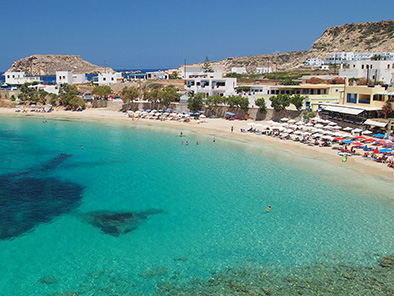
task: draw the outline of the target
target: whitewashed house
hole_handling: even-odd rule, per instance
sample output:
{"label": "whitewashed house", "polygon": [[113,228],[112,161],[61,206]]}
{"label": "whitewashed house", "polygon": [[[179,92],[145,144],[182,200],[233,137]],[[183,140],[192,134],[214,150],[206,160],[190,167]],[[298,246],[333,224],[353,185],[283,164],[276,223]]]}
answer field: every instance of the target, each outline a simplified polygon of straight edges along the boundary
{"label": "whitewashed house", "polygon": [[56,74],[56,84],[60,85],[66,83],[71,85],[74,84],[80,84],[87,83],[88,81],[86,77],[86,74],[75,74],[71,71],[57,71]]}
{"label": "whitewashed house", "polygon": [[255,73],[258,74],[272,73],[272,68],[270,67],[257,67]]}
{"label": "whitewashed house", "polygon": [[393,78],[394,68],[394,61],[379,61],[365,60],[363,61],[353,61],[349,62],[349,67],[341,68],[339,71],[339,76],[343,77],[352,78],[367,78],[374,81],[380,81],[387,84],[394,84]]}
{"label": "whitewashed house", "polygon": [[63,84],[72,84],[72,71],[56,71],[56,84],[60,85]]}
{"label": "whitewashed house", "polygon": [[6,72],[3,74],[5,77],[5,83],[10,86],[20,86],[27,82],[29,83],[36,82],[42,82],[41,78],[38,76],[27,76],[26,77],[25,72]]}
{"label": "whitewashed house", "polygon": [[147,80],[168,80],[169,78],[169,74],[163,71],[156,71],[154,72],[146,72],[146,74],[145,76]]}
{"label": "whitewashed house", "polygon": [[222,96],[228,96],[236,94],[235,88],[237,87],[237,78],[224,78],[222,73],[218,72],[207,72],[209,73],[201,72],[187,73],[187,76],[185,89],[189,94],[194,93],[204,93],[209,96],[219,95]]}
{"label": "whitewashed house", "polygon": [[99,73],[97,77],[97,81],[95,81],[96,84],[101,85],[109,85],[109,86],[122,80],[123,78],[121,73],[117,72],[110,72],[108,73]]}
{"label": "whitewashed house", "polygon": [[247,74],[247,69],[244,67],[232,67],[231,69],[231,73],[243,74]]}

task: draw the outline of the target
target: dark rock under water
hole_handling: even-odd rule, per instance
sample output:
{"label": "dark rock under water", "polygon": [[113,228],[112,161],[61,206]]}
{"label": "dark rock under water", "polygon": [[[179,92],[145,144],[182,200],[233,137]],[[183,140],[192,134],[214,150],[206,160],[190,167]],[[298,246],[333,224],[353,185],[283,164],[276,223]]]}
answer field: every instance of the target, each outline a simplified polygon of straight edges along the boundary
{"label": "dark rock under water", "polygon": [[10,239],[22,235],[31,230],[40,223],[48,223],[55,217],[67,213],[77,206],[82,197],[84,187],[78,184],[60,180],[50,177],[36,177],[44,174],[44,171],[53,170],[67,159],[71,155],[61,154],[42,166],[19,173],[14,173],[0,176],[0,239]]}
{"label": "dark rock under water", "polygon": [[101,230],[101,231],[105,233],[113,236],[117,236],[131,232],[135,230],[143,223],[147,220],[150,215],[159,214],[163,212],[160,210],[152,209],[147,211],[139,212],[119,212],[101,211],[93,212],[85,214],[83,218],[86,222]]}

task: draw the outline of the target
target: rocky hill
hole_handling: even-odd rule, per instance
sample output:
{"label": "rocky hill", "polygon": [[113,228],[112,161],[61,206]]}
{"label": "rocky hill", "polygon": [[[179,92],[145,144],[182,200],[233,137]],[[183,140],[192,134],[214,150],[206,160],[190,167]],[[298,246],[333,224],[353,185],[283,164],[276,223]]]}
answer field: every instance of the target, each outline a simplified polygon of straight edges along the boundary
{"label": "rocky hill", "polygon": [[214,66],[223,66],[228,72],[233,67],[245,67],[250,71],[254,71],[256,67],[266,67],[270,66],[274,69],[282,70],[295,68],[299,66],[306,60],[310,58],[326,58],[329,52],[349,51],[356,52],[394,52],[394,20],[374,22],[352,24],[348,24],[327,28],[322,36],[314,42],[311,49],[306,51],[298,51],[276,54],[271,54],[229,58],[211,63]]}
{"label": "rocky hill", "polygon": [[81,56],[75,55],[32,55],[32,56],[21,59],[13,63],[11,68],[6,71],[24,71],[28,75],[55,75],[57,71],[62,71],[71,70],[75,73],[79,73],[94,74],[107,71],[107,72],[114,71],[110,68],[106,68],[97,66],[90,63],[82,59]]}

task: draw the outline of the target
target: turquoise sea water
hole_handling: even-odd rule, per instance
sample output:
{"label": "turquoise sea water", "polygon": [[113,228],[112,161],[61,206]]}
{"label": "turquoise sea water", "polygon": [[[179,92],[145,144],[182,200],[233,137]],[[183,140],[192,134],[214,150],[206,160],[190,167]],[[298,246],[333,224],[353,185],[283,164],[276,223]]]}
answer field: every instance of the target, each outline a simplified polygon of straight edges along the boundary
{"label": "turquoise sea water", "polygon": [[[381,256],[390,255],[394,250],[393,232],[394,208],[387,193],[393,190],[393,185],[382,180],[365,176],[360,187],[344,180],[355,177],[345,170],[338,169],[318,160],[298,159],[269,147],[248,146],[220,138],[214,144],[211,137],[185,131],[190,146],[182,145],[176,130],[123,123],[106,123],[57,120],[43,122],[44,119],[0,117],[0,175],[22,172],[31,169],[34,176],[44,176],[81,185],[84,189],[80,203],[71,210],[52,218],[50,222],[39,223],[32,229],[17,237],[0,240],[0,295],[56,295],[73,292],[79,295],[145,295],[154,293],[156,285],[170,281],[184,284],[197,279],[209,279],[212,271],[217,272],[246,265],[300,268],[313,265],[317,262],[350,262],[356,265],[374,265]],[[93,212],[102,211],[139,213],[151,209],[162,210],[159,214],[151,215],[131,232],[117,236],[110,235],[87,223],[86,216]],[[40,167],[65,152],[71,156],[51,170],[40,171]],[[264,211],[269,204],[273,207],[270,212]]]}

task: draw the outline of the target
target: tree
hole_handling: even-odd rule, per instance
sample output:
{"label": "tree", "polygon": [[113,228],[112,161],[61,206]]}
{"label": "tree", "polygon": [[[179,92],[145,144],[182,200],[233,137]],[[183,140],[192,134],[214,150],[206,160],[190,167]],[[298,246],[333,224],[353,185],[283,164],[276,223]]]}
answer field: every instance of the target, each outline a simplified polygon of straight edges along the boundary
{"label": "tree", "polygon": [[174,71],[170,74],[169,79],[180,79],[178,71]]}
{"label": "tree", "polygon": [[384,118],[389,118],[394,117],[394,112],[393,107],[391,102],[387,101],[383,107],[382,108],[381,114],[382,114],[386,117]]}
{"label": "tree", "polygon": [[265,101],[265,99],[263,98],[259,98],[255,100],[255,104],[259,107],[259,111],[264,114],[267,112],[267,107]]}
{"label": "tree", "polygon": [[204,63],[202,67],[204,73],[205,72],[213,72],[212,67],[211,69],[211,64],[207,55]]}
{"label": "tree", "polygon": [[155,89],[145,89],[144,92],[144,99],[148,100],[149,102],[158,103],[161,101],[162,95],[162,90],[157,88],[153,88]]}
{"label": "tree", "polygon": [[188,99],[188,108],[193,111],[196,111],[201,110],[204,104],[203,102],[205,97],[205,94],[203,93],[197,93]]}
{"label": "tree", "polygon": [[75,109],[79,107],[84,108],[85,108],[85,101],[81,98],[77,97],[73,97],[69,102],[69,105],[73,107],[73,109]]}
{"label": "tree", "polygon": [[124,103],[127,104],[129,103],[135,99],[139,97],[139,92],[137,88],[133,86],[131,87],[127,87],[127,86],[123,88],[121,93],[121,97]]}
{"label": "tree", "polygon": [[162,90],[161,97],[161,102],[159,102],[167,107],[168,107],[171,102],[179,102],[181,94],[178,93],[176,88],[174,86],[170,85],[169,85]]}
{"label": "tree", "polygon": [[96,96],[100,98],[107,98],[110,93],[111,95],[112,91],[112,90],[110,86],[106,86],[105,85],[101,86],[97,86],[93,89],[92,94],[92,95]]}
{"label": "tree", "polygon": [[55,94],[51,94],[50,101],[48,102],[52,105],[56,105],[57,103],[58,97],[59,96]]}
{"label": "tree", "polygon": [[300,110],[302,108],[304,100],[305,100],[305,97],[299,94],[294,94],[296,95],[291,96],[291,103],[295,106],[297,110]]}
{"label": "tree", "polygon": [[271,104],[275,111],[279,111],[278,112],[283,110],[290,105],[291,101],[291,99],[289,95],[287,94],[278,94],[280,95],[270,97]]}
{"label": "tree", "polygon": [[60,100],[60,104],[64,106],[68,106],[70,102],[73,98],[77,97],[78,93],[78,90],[76,86],[74,85],[70,85],[66,83],[65,83],[61,85],[59,91]]}

